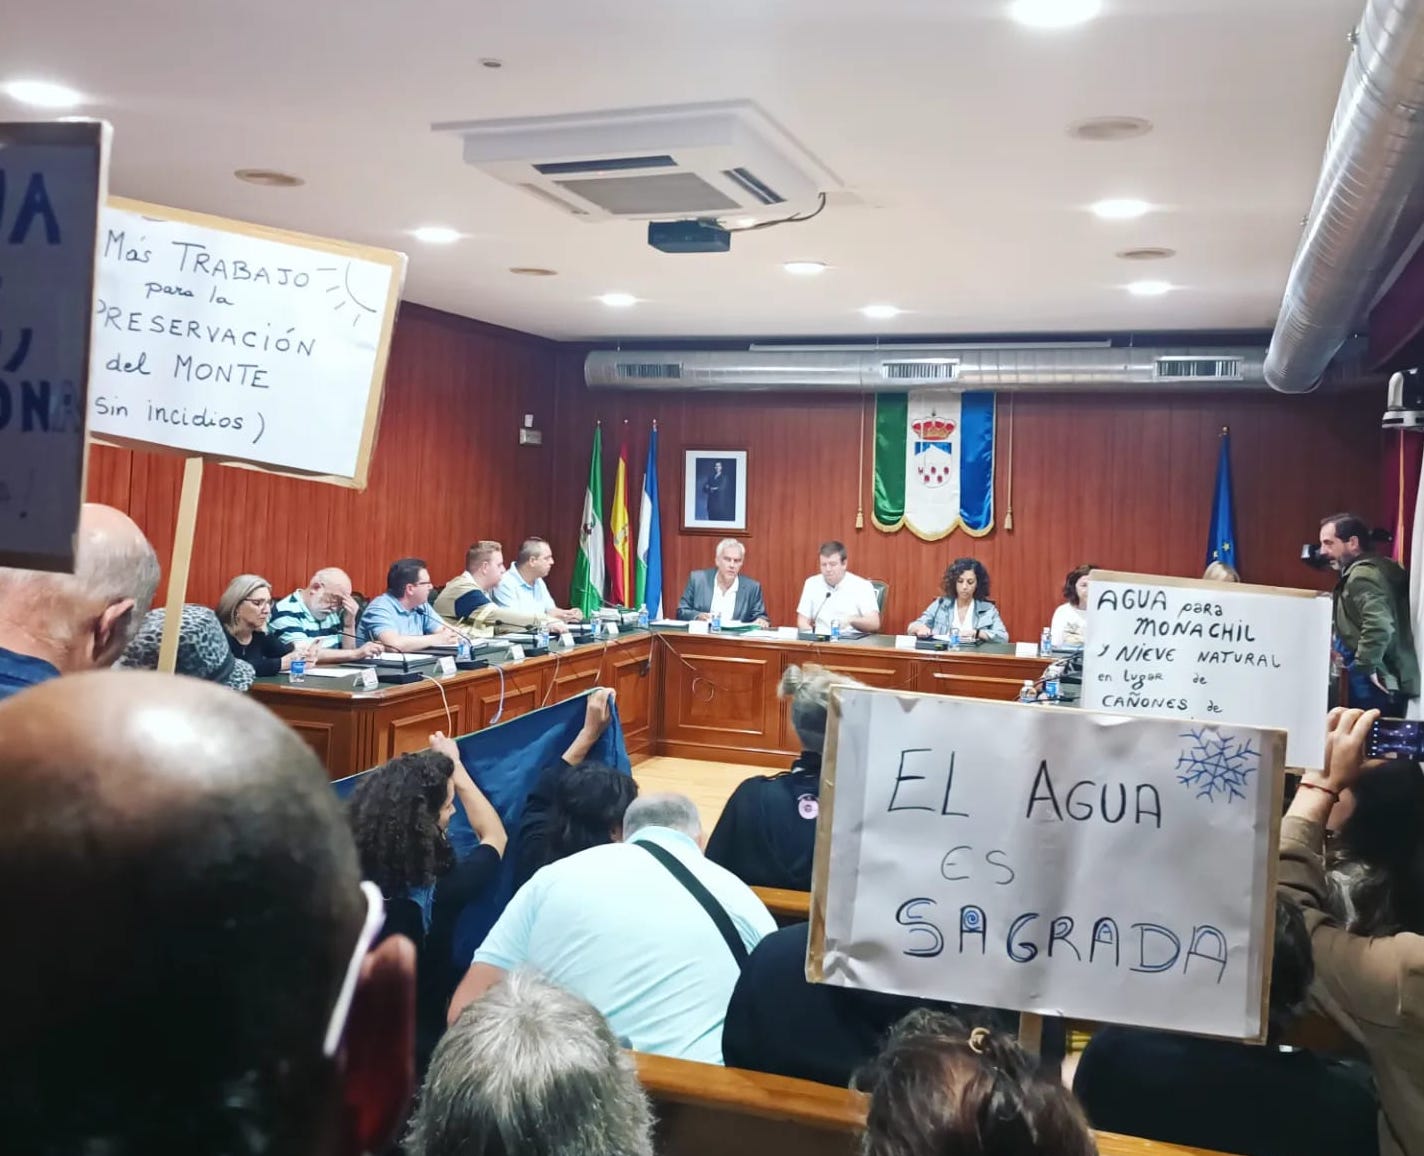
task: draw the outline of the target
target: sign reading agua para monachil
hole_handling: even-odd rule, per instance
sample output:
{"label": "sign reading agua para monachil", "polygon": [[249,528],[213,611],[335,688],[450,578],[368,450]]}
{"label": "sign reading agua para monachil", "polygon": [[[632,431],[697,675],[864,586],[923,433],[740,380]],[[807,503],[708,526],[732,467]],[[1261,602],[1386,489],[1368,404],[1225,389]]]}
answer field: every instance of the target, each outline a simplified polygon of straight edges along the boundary
{"label": "sign reading agua para monachil", "polygon": [[405,255],[113,198],[102,219],[90,420],[94,433],[114,440],[163,446],[195,455],[363,487],[377,424],[389,345],[406,263]]}
{"label": "sign reading agua para monachil", "polygon": [[1101,571],[1090,574],[1081,704],[1085,707],[1123,713],[1281,728],[1289,735],[1286,764],[1300,769],[1323,766],[1330,656],[1331,605],[1329,596],[1320,592]]}
{"label": "sign reading agua para monachil", "polygon": [[94,294],[95,244],[98,217],[105,193],[109,125],[97,122],[0,124],[0,565],[72,572],[74,541],[83,494],[86,384]]}
{"label": "sign reading agua para monachil", "polygon": [[1281,731],[1211,723],[1111,716],[1081,710],[844,687],[835,692],[817,838],[808,975],[825,983],[912,996],[1251,1040],[1263,1038],[1274,911],[1274,877],[1285,736]]}

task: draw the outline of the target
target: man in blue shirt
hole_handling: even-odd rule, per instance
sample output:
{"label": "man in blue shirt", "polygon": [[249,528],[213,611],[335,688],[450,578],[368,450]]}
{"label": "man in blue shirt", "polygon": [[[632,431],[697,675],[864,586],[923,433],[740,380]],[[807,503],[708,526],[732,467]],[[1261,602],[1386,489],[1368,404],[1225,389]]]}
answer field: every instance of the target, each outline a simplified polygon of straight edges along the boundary
{"label": "man in blue shirt", "polygon": [[425,561],[414,558],[402,558],[393,563],[388,572],[387,591],[370,602],[361,617],[357,632],[359,643],[376,641],[390,651],[417,652],[433,645],[457,645],[461,637],[437,617],[429,604],[432,584]]}
{"label": "man in blue shirt", "polygon": [[0,699],[59,675],[112,666],[136,632],[152,602],[159,579],[159,565],[152,547],[138,526],[119,510],[101,504],[84,504],[76,538],[76,572],[72,575],[0,567]]}
{"label": "man in blue shirt", "polygon": [[526,613],[543,614],[568,622],[580,621],[583,616],[579,609],[559,609],[549,591],[545,580],[555,561],[549,544],[541,538],[530,537],[523,542],[516,556],[515,565],[506,572],[492,592],[493,601],[500,606]]}
{"label": "man in blue shirt", "polygon": [[747,885],[703,856],[701,827],[695,804],[681,795],[645,795],[630,805],[623,819],[624,842],[591,848],[543,867],[517,892],[477,952],[473,964],[450,1003],[450,1021],[514,968],[529,965],[551,982],[588,1000],[606,1016],[614,1033],[636,1050],[720,1065],[723,1021],[741,967],[712,917],[679,878],[642,844],[651,844],[672,857],[702,885],[730,919],[731,928],[749,953],[776,925],[765,907]]}

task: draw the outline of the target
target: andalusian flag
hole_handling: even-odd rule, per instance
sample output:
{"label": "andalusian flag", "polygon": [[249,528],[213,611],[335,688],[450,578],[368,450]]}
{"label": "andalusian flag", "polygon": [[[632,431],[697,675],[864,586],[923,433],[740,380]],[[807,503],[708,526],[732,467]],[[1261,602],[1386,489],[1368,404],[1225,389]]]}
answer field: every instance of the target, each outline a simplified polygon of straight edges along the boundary
{"label": "andalusian flag", "polygon": [[620,453],[616,473],[612,509],[610,515],[611,573],[611,600],[621,606],[628,606],[632,598],[633,590],[627,494],[627,446],[625,429],[625,436],[620,448]]}
{"label": "andalusian flag", "polygon": [[583,611],[585,617],[590,616],[602,606],[605,575],[604,550],[604,530],[602,518],[601,451],[601,426],[595,426],[589,476],[582,513],[578,554],[575,563],[570,600],[572,606]]}
{"label": "andalusian flag", "polygon": [[879,530],[894,531],[907,526],[919,539],[941,540],[957,528],[975,537],[986,535],[994,525],[993,497],[995,400],[994,393],[934,390],[903,394],[878,393],[876,400],[873,522]]}
{"label": "andalusian flag", "polygon": [[660,530],[660,507],[656,461],[658,434],[656,421],[654,421],[648,451],[640,511],[636,566],[636,605],[647,608],[651,620],[663,618],[661,535]]}

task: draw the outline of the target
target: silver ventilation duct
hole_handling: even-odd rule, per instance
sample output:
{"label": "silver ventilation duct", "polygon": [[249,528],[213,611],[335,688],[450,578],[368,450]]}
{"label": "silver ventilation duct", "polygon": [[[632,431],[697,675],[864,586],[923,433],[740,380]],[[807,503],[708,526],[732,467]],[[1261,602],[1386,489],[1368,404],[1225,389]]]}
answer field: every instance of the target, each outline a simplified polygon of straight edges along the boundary
{"label": "silver ventilation duct", "polygon": [[1406,239],[1418,222],[1401,221],[1412,191],[1424,175],[1424,0],[1369,0],[1351,42],[1351,54],[1333,120],[1318,187],[1305,232],[1290,271],[1282,305],[1265,364],[1266,381],[1278,391],[1309,392],[1376,295],[1396,255],[1402,233]]}
{"label": "silver ventilation duct", "polygon": [[[794,349],[734,351],[596,351],[585,360],[585,382],[591,388],[658,390],[772,390],[792,392],[833,391],[873,392],[932,387],[1010,391],[1100,391],[1161,388],[1184,389],[1265,388],[1262,347],[1115,348],[1106,346],[946,346],[874,350]],[[1343,368],[1336,376],[1347,381],[1351,374]]]}

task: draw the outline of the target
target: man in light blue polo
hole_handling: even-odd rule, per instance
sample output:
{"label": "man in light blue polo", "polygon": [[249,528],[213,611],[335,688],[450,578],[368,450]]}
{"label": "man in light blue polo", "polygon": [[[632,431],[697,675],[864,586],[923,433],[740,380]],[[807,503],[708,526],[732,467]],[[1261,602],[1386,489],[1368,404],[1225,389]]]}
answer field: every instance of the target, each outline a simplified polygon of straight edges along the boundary
{"label": "man in light blue polo", "polygon": [[545,579],[555,562],[548,542],[538,537],[530,537],[523,542],[516,556],[514,566],[507,570],[492,592],[492,599],[499,606],[526,613],[548,615],[566,622],[580,621],[583,616],[579,609],[559,609],[549,591]]}
{"label": "man in light blue polo", "polygon": [[748,954],[776,926],[770,913],[745,883],[703,856],[701,824],[693,802],[680,794],[644,795],[629,806],[623,820],[624,842],[591,848],[542,868],[518,891],[485,940],[451,1001],[450,1022],[511,970],[527,964],[551,982],[588,1000],[608,1019],[614,1034],[638,1051],[710,1063],[722,1064],[721,1037],[726,1008],[741,969],[730,944],[709,912],[659,855],[669,855],[710,893]]}
{"label": "man in light blue polo", "polygon": [[386,650],[416,652],[433,645],[457,645],[461,638],[437,617],[429,604],[432,585],[426,563],[417,557],[396,560],[389,569],[387,591],[370,602],[361,617],[357,629],[358,643],[379,642]]}

